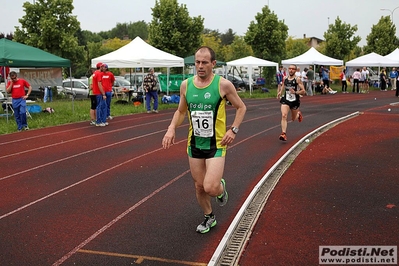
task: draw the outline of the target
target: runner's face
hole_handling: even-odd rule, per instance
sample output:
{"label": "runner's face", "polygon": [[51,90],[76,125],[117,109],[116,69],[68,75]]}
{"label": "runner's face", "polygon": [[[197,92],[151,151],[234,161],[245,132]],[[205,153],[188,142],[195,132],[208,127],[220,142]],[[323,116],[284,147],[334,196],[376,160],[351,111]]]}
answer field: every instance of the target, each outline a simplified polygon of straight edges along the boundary
{"label": "runner's face", "polygon": [[290,66],[289,68],[289,72],[290,76],[296,75],[295,74],[297,69],[295,66]]}
{"label": "runner's face", "polygon": [[205,78],[209,77],[212,73],[213,68],[215,64],[215,60],[213,63],[210,58],[211,58],[209,51],[205,50],[199,50],[195,55],[195,64],[197,75],[201,78]]}

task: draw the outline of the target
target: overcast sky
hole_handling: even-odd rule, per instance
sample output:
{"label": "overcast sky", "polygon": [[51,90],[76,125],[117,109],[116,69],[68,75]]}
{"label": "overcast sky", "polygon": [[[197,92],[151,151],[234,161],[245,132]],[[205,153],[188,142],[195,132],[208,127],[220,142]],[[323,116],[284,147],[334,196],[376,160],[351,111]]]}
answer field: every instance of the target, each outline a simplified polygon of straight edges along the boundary
{"label": "overcast sky", "polygon": [[[399,28],[399,0],[332,0],[328,1],[324,0],[250,0],[201,0],[178,0],[178,4],[185,4],[191,17],[201,15],[204,19],[204,27],[224,33],[230,28],[238,35],[244,35],[251,21],[255,21],[255,16],[266,4],[278,16],[279,20],[283,20],[289,29],[288,35],[297,38],[303,38],[304,34],[308,37],[316,37],[324,40],[323,34],[328,29],[328,23],[334,23],[335,19],[339,16],[342,21],[353,26],[358,25],[357,33],[362,39],[358,45],[362,46],[366,44],[366,37],[370,32],[373,25],[377,24],[381,16],[391,16],[393,10],[393,20],[396,26],[398,36]],[[81,29],[95,32],[111,30],[118,23],[124,23],[140,21],[150,22],[152,18],[151,9],[155,5],[155,0],[97,0],[93,1],[83,0],[74,0],[74,8],[73,15],[76,15],[81,24]],[[8,3],[0,7],[0,32],[6,34],[14,31],[14,27],[20,25],[18,19],[25,15],[22,5],[27,0],[2,0]],[[391,11],[381,11],[382,7]],[[33,4],[34,0],[29,0]]]}

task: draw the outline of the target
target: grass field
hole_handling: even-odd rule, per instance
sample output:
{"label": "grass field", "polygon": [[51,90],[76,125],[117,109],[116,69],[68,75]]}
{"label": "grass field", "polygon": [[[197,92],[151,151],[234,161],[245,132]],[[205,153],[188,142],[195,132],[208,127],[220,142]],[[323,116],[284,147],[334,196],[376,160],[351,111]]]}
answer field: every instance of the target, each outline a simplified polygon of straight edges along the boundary
{"label": "grass field", "polygon": [[[28,117],[28,125],[30,129],[34,129],[70,123],[90,120],[89,110],[90,108],[90,100],[85,100],[56,99],[51,102],[45,103],[39,100],[33,104],[41,105],[42,109],[49,107],[54,109],[55,113],[44,113],[44,112],[32,114],[32,119]],[[126,105],[115,104],[115,100],[113,99],[111,104],[111,115],[115,117],[130,114],[146,112],[145,105],[134,106],[133,103]],[[0,119],[0,134],[5,134],[17,132],[16,122],[13,116],[8,117],[2,116]],[[239,93],[240,97],[245,98],[265,98],[276,97],[276,89],[271,89],[269,93],[264,93],[259,90],[255,90],[251,93],[248,91]],[[163,104],[159,100],[159,111],[172,108],[172,109],[176,109],[178,104]],[[336,85],[332,84],[330,88],[340,91],[340,85]],[[5,112],[1,109],[0,114],[5,114]],[[352,90],[348,87],[348,91]]]}

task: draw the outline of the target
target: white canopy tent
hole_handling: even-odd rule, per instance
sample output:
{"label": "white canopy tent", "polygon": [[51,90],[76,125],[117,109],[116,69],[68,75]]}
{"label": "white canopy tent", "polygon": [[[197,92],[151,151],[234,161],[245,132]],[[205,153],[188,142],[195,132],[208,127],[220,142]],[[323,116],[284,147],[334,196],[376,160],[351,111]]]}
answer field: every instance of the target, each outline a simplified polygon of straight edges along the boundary
{"label": "white canopy tent", "polygon": [[[126,45],[114,51],[96,58],[92,59],[91,63],[94,68],[98,62],[107,64],[109,68],[141,68],[144,75],[144,67],[167,67],[168,75],[169,78],[169,67],[184,67],[184,58],[179,57],[156,48],[145,42],[140,37],[136,37],[135,39]],[[169,94],[169,88],[166,88],[167,94]],[[169,84],[169,81],[166,82]]]}
{"label": "white canopy tent", "polygon": [[[276,68],[276,72],[278,69],[278,63],[273,62],[258,58],[252,56],[248,56],[243,58],[231,61],[226,63],[228,67],[229,66],[240,66],[247,67],[248,71],[249,77],[252,77],[252,71],[253,67],[260,67],[271,66]],[[249,78],[250,89],[250,93],[252,93],[252,78]]]}
{"label": "white canopy tent", "polygon": [[343,65],[343,60],[332,58],[322,54],[313,47],[311,47],[308,51],[296,57],[290,59],[282,60],[282,65],[288,65],[292,64],[299,65],[329,65],[327,66],[334,65]]}
{"label": "white canopy tent", "polygon": [[367,66],[384,67],[393,67],[398,65],[398,62],[385,57],[373,52],[356,58],[347,62],[346,61],[346,66],[349,67],[362,67]]}
{"label": "white canopy tent", "polygon": [[396,48],[394,51],[389,54],[385,56],[384,57],[397,62],[397,66],[399,66],[399,48]]}
{"label": "white canopy tent", "polygon": [[[305,66],[313,65],[313,70],[316,71],[315,65],[321,65],[326,66],[337,65],[342,66],[343,64],[343,60],[336,59],[322,54],[313,47],[310,48],[310,49],[301,55],[298,56],[290,59],[282,60],[282,65],[286,66],[291,64],[298,65],[307,65]],[[314,75],[315,79],[316,75]]]}
{"label": "white canopy tent", "polygon": [[114,51],[96,58],[92,59],[92,66],[94,67],[99,62],[107,64],[109,68],[127,68],[160,67],[184,67],[184,59],[169,53],[165,52],[154,47],[144,41],[140,37],[136,37],[135,39],[126,45]]}

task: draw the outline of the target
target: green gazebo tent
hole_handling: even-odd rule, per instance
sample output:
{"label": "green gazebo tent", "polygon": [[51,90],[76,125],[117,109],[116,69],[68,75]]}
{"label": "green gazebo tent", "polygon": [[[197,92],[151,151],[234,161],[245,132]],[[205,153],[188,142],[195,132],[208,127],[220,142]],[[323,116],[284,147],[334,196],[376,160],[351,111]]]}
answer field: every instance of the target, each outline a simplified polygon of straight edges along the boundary
{"label": "green gazebo tent", "polygon": [[[26,67],[30,68],[63,67],[69,67],[70,69],[71,64],[69,59],[65,59],[42,50],[37,48],[2,38],[0,41],[0,66],[3,66],[4,72],[5,72],[5,67],[21,68]],[[1,74],[5,76],[5,73],[2,73]],[[70,71],[71,74],[71,68]]]}
{"label": "green gazebo tent", "polygon": [[4,39],[0,39],[0,66],[17,67],[70,67],[70,60],[62,58],[37,48],[26,45],[3,38]]}

